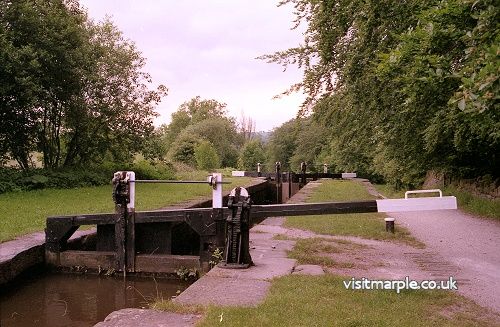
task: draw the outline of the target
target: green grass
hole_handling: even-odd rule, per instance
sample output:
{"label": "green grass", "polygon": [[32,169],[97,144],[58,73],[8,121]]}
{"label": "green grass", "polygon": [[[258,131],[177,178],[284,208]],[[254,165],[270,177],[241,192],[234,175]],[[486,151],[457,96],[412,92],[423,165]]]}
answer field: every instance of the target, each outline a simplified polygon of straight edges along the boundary
{"label": "green grass", "polygon": [[[285,223],[285,227],[312,231],[319,234],[330,235],[357,236],[371,239],[382,240],[391,240],[404,242],[414,246],[421,247],[424,245],[411,236],[408,230],[397,224],[396,231],[394,234],[385,231],[385,223],[383,219],[386,215],[378,213],[369,213],[359,214],[350,214],[326,215],[287,217]],[[359,183],[352,181],[342,181],[332,180],[323,182],[313,193],[307,202],[342,201],[369,200],[374,198],[366,191],[364,186]]]}
{"label": "green grass", "polygon": [[378,192],[387,197],[388,198],[404,198],[405,194],[405,190],[397,190],[393,188],[390,184],[374,184],[374,185]]}
{"label": "green grass", "polygon": [[[45,226],[45,219],[49,216],[96,213],[114,212],[114,205],[111,194],[112,190],[111,186],[88,187],[71,189],[47,189],[35,191],[0,194],[0,243],[25,234],[43,230]],[[193,199],[210,196],[212,190],[208,185],[185,184],[137,184],[136,189],[136,210],[149,210],[163,207]],[[247,178],[230,179],[226,177],[224,180],[233,182],[223,186],[226,191],[238,185],[247,185],[251,179]]]}
{"label": "green grass", "polygon": [[457,197],[457,201],[460,208],[469,213],[483,217],[495,219],[500,221],[500,199],[489,199],[478,196],[452,186],[447,186],[444,191],[447,194],[453,195]]}
{"label": "green grass", "polygon": [[273,280],[270,292],[264,302],[256,307],[208,307],[205,318],[196,326],[359,326],[491,326],[493,322],[487,319],[484,310],[471,302],[448,291],[406,291],[398,294],[394,291],[384,291],[380,290],[370,291],[346,290],[343,284],[343,280],[349,280],[349,277],[340,277],[327,274],[323,276],[287,276]]}
{"label": "green grass", "polygon": [[330,257],[326,256],[329,254],[340,253],[345,252],[346,249],[358,248],[365,248],[366,246],[348,241],[342,240],[332,240],[324,238],[314,237],[316,238],[301,239],[297,239],[294,248],[288,252],[288,258],[296,259],[298,264],[305,264],[320,265],[324,267],[351,268],[353,265],[349,263],[343,263],[337,262]]}
{"label": "green grass", "polygon": [[[478,196],[464,190],[461,190],[451,185],[446,187],[442,190],[444,195],[451,195],[456,196],[459,208],[471,214],[487,218],[490,218],[500,220],[500,199],[490,199]],[[396,191],[390,184],[378,184],[374,186],[380,193],[389,198],[400,198],[404,197],[405,190]]]}

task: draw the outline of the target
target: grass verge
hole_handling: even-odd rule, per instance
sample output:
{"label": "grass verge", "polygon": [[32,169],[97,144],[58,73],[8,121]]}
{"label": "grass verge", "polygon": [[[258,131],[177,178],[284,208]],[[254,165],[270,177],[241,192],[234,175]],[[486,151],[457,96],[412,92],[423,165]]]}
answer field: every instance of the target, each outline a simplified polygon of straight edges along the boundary
{"label": "grass verge", "polygon": [[444,189],[444,193],[456,196],[459,207],[465,211],[474,215],[477,215],[482,217],[495,219],[500,221],[500,199],[489,199],[478,196],[466,191],[457,188],[453,186],[448,186]]}
{"label": "grass verge", "polygon": [[[43,230],[45,226],[45,219],[49,216],[113,212],[114,206],[112,199],[112,188],[110,184],[106,186],[88,187],[69,189],[46,189],[34,191],[6,193],[0,195],[0,243],[25,234]],[[210,196],[211,188],[205,185],[185,184],[137,184],[136,189],[136,210],[143,210],[155,209],[190,200]],[[224,190],[229,190],[233,187],[247,185],[251,179],[247,178],[224,178],[232,183],[224,185]]]}
{"label": "grass verge", "polygon": [[[285,223],[285,227],[312,231],[319,234],[330,235],[356,236],[366,238],[380,240],[390,240],[403,242],[416,247],[423,247],[424,245],[413,237],[408,230],[398,224],[394,234],[385,231],[385,222],[382,220],[387,216],[380,213],[366,213],[364,214],[346,214],[307,216],[287,217]],[[366,190],[364,186],[354,181],[346,181],[330,180],[322,183],[313,193],[307,202],[339,201],[368,200],[373,198]]]}
{"label": "grass verge", "polygon": [[[493,326],[498,317],[464,298],[456,295],[449,291],[405,291],[399,294],[394,291],[384,291],[380,290],[366,291],[346,290],[342,282],[350,278],[328,274],[321,276],[302,276],[290,275],[273,280],[269,295],[264,302],[256,307],[220,307],[214,306],[205,308],[205,318],[196,325],[199,326],[356,326]],[[177,313],[187,309],[174,308]],[[204,312],[195,309],[196,314]]]}
{"label": "grass verge", "polygon": [[288,257],[296,260],[299,265],[305,264],[320,265],[324,267],[352,268],[354,264],[342,262],[338,262],[326,255],[328,254],[344,252],[346,248],[363,248],[363,245],[343,240],[333,240],[316,237],[315,238],[301,239],[297,239],[294,248],[288,252]]}

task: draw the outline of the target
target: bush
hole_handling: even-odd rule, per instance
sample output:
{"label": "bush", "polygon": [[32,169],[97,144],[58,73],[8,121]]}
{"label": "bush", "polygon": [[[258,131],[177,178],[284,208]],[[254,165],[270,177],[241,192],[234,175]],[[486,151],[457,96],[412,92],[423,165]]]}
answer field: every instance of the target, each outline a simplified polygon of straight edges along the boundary
{"label": "bush", "polygon": [[145,160],[141,160],[131,165],[128,170],[135,171],[137,179],[161,179],[170,180],[175,179],[175,175],[173,166],[169,163],[163,162],[152,162]]}
{"label": "bush", "polygon": [[103,163],[102,165],[90,167],[75,167],[56,170],[36,169],[25,171],[18,170],[13,168],[0,168],[0,194],[3,193],[17,191],[25,191],[48,188],[72,188],[90,186],[96,186],[110,184],[114,172],[124,170],[128,170],[136,172],[136,179],[175,179],[174,167],[170,164],[165,162],[150,162],[145,160],[141,160],[133,164],[117,164],[109,162]]}
{"label": "bush", "polygon": [[264,163],[266,159],[265,154],[262,143],[258,140],[253,140],[248,142],[243,146],[238,163],[239,168],[246,170],[253,171],[257,171],[257,163]]}
{"label": "bush", "polygon": [[195,149],[195,157],[198,169],[211,170],[217,168],[219,168],[221,163],[220,158],[217,153],[215,148],[210,142],[206,141],[202,141]]}

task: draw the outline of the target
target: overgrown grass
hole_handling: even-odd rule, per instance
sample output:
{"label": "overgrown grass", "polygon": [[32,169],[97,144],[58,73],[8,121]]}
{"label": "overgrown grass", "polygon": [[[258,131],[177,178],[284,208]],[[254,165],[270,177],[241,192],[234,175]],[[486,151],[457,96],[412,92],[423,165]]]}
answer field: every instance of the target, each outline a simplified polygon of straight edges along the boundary
{"label": "overgrown grass", "polygon": [[406,291],[398,294],[394,291],[362,291],[346,290],[343,285],[343,280],[349,280],[349,277],[340,277],[327,274],[323,276],[298,276],[292,275],[273,280],[270,292],[265,301],[256,307],[245,308],[241,307],[208,307],[206,313],[206,317],[196,326],[355,326],[491,326],[494,322],[486,317],[485,310],[467,300],[448,291]]}
{"label": "overgrown grass", "polygon": [[390,184],[374,184],[374,185],[378,192],[388,198],[403,198],[405,195],[405,190],[397,190],[393,188]]}
{"label": "overgrown grass", "polygon": [[453,186],[447,186],[444,191],[447,194],[456,196],[459,207],[465,211],[471,214],[493,219],[500,220],[500,199],[489,199],[477,196],[466,191],[457,188]]}
{"label": "overgrown grass", "polygon": [[337,262],[327,255],[330,254],[344,252],[346,248],[352,249],[353,248],[362,248],[366,246],[343,240],[333,240],[315,237],[317,238],[297,239],[294,248],[288,252],[288,257],[291,258],[296,259],[298,264],[305,264],[320,265],[324,267],[333,267],[352,268],[353,265],[349,263]]}
{"label": "overgrown grass", "polygon": [[[319,234],[333,235],[356,236],[379,240],[390,240],[401,241],[414,246],[423,247],[424,245],[411,236],[409,231],[405,228],[399,225],[396,226],[396,232],[393,234],[385,231],[385,223],[383,219],[386,215],[378,213],[371,213],[359,214],[354,214],[321,215],[313,216],[307,216],[287,217],[285,224],[286,227],[312,231]],[[360,183],[352,181],[341,181],[333,180],[323,182],[313,193],[307,202],[342,201],[368,200],[373,198]]]}
{"label": "overgrown grass", "polygon": [[[500,220],[500,199],[490,199],[478,196],[464,190],[462,190],[450,185],[446,187],[442,190],[445,195],[452,195],[457,197],[457,201],[460,209],[464,210],[464,211],[478,216]],[[376,188],[380,193],[389,198],[400,198],[404,197],[405,190],[395,190],[390,184],[376,184]]]}
{"label": "overgrown grass", "polygon": [[[114,206],[112,199],[112,185],[107,186],[87,187],[72,189],[48,189],[33,191],[0,194],[0,243],[25,234],[43,230],[45,226],[45,219],[50,216],[94,213],[113,212]],[[210,196],[211,188],[205,185],[187,184],[137,184],[136,189],[136,210],[149,210],[163,207],[193,199]],[[246,185],[250,182],[250,178],[225,178],[226,182],[231,180],[232,184],[224,184],[224,190],[229,190],[234,187]]]}

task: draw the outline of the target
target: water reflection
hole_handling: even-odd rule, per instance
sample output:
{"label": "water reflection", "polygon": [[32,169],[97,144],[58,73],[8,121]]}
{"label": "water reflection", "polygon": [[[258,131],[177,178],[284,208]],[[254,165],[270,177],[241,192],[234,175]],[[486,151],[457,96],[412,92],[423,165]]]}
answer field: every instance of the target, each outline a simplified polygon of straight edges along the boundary
{"label": "water reflection", "polygon": [[49,326],[53,327],[66,326],[92,326],[103,319],[112,311],[129,307],[147,307],[147,303],[156,298],[162,298],[167,299],[189,286],[176,280],[161,279],[145,278],[128,278],[124,280],[119,278],[61,274],[46,274],[42,276],[34,276],[25,282],[1,295],[0,300],[0,326]]}

